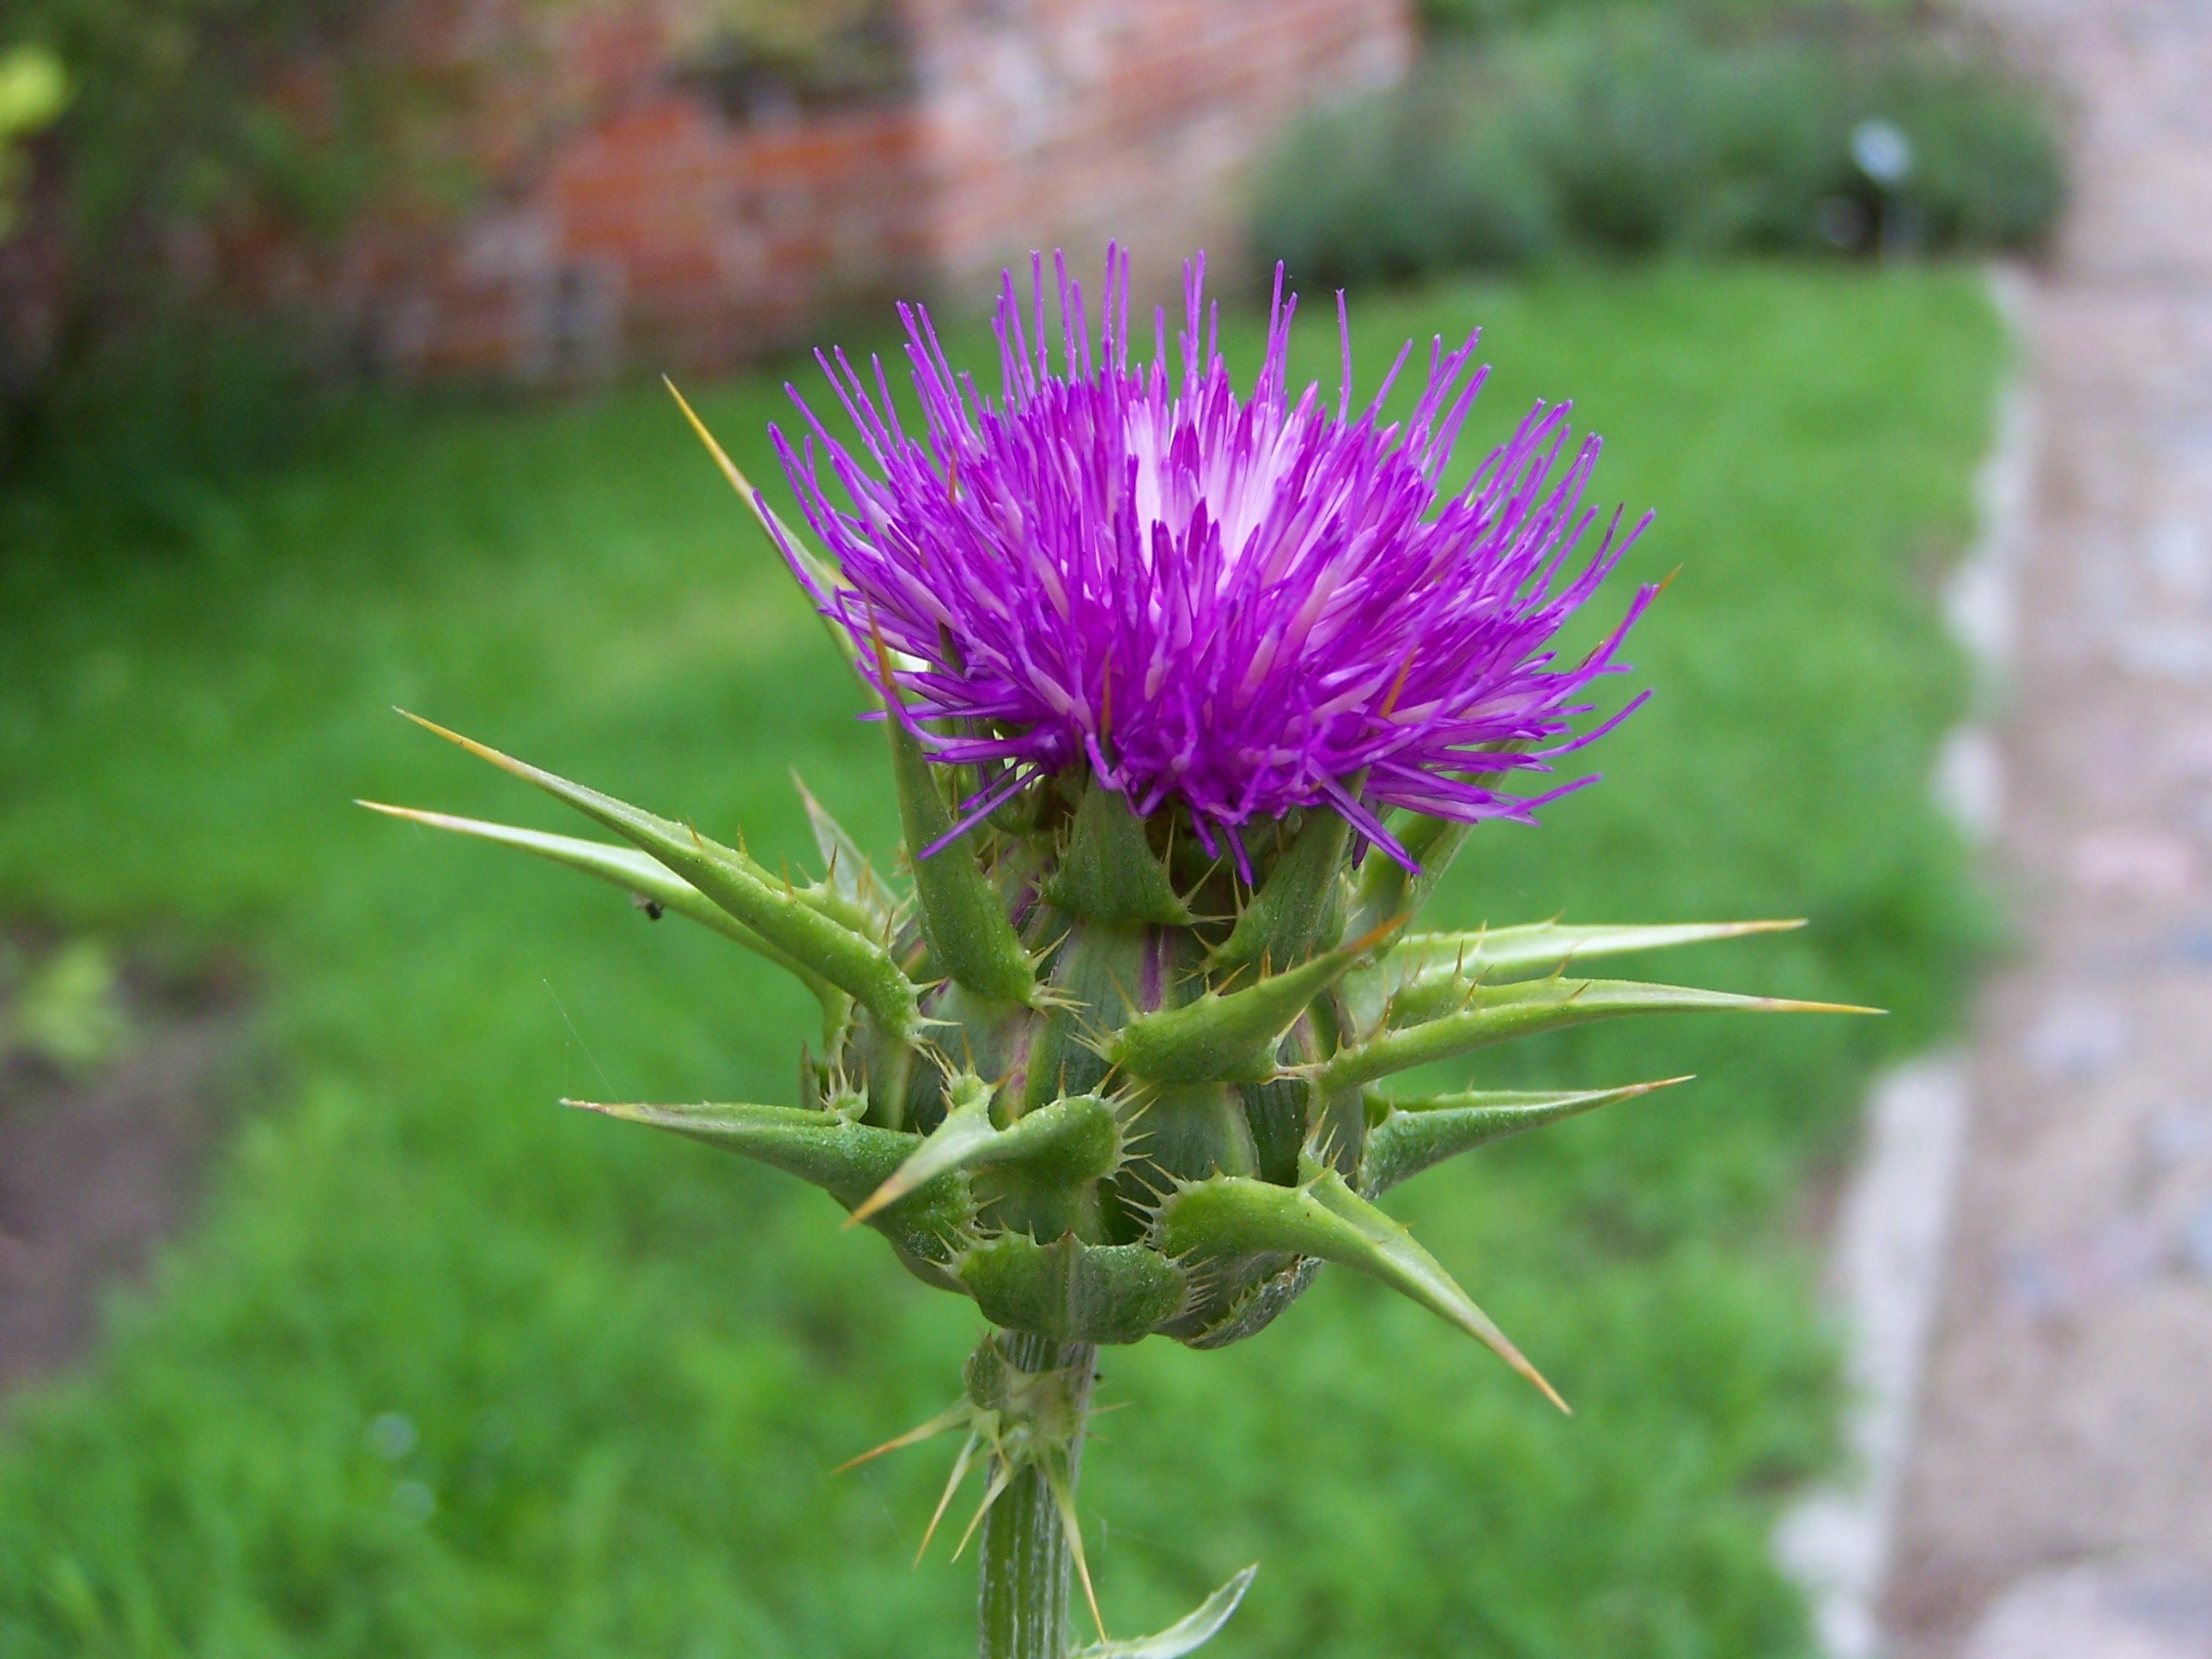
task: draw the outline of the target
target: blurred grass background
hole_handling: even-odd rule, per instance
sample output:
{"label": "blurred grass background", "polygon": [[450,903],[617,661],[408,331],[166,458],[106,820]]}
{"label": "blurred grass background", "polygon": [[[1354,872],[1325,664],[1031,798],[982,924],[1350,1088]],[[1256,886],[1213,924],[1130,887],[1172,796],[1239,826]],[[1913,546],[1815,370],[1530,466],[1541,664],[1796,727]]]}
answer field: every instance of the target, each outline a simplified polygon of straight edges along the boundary
{"label": "blurred grass background", "polygon": [[[838,1232],[829,1200],[713,1152],[559,1109],[556,1097],[791,1098],[804,997],[708,934],[646,920],[604,889],[356,811],[356,794],[568,828],[543,801],[392,719],[394,702],[797,864],[811,857],[788,766],[879,852],[896,836],[878,750],[803,604],[655,390],[558,406],[398,414],[173,514],[157,558],[76,492],[14,491],[0,514],[0,906],[77,929],[244,942],[261,968],[258,1076],[198,1229],[167,1251],[152,1290],[120,1299],[97,1358],[15,1403],[0,1451],[0,1656],[912,1657],[969,1643],[970,1567],[907,1564],[950,1454],[913,1452],[833,1478],[831,1466],[943,1407],[977,1325],[972,1308],[909,1281],[873,1237]],[[1605,783],[1553,806],[1539,830],[1494,824],[1475,836],[1437,906],[1437,923],[1810,915],[1805,933],[1680,956],[1669,977],[1889,1006],[1893,1018],[1601,1026],[1478,1073],[1596,1085],[1692,1070],[1698,1083],[1431,1173],[1393,1202],[1578,1407],[1568,1421],[1437,1321],[1334,1273],[1261,1339],[1215,1356],[1156,1343],[1104,1356],[1104,1418],[1082,1500],[1106,1604],[1125,1630],[1156,1627],[1253,1558],[1264,1570],[1224,1656],[1780,1656],[1809,1652],[1800,1601],[1769,1562],[1765,1535],[1784,1494],[1833,1454],[1834,1365],[1815,1312],[1808,1183],[1844,1156],[1871,1067],[1951,1026],[1983,927],[1959,847],[1927,803],[1926,775],[1964,686],[1932,595],[1962,539],[2004,347],[1980,283],[1961,271],[1683,265],[1485,285],[1455,280],[1354,301],[1358,357],[1370,381],[1401,339],[1484,324],[1497,371],[1476,411],[1467,459],[1540,396],[1565,396],[1610,441],[1596,489],[1659,517],[1600,607],[1682,566],[1629,653],[1658,698],[1594,754]],[[781,398],[768,375],[702,388],[702,411],[758,477]],[[1334,339],[1313,325],[1298,348],[1307,374],[1333,376]]]}

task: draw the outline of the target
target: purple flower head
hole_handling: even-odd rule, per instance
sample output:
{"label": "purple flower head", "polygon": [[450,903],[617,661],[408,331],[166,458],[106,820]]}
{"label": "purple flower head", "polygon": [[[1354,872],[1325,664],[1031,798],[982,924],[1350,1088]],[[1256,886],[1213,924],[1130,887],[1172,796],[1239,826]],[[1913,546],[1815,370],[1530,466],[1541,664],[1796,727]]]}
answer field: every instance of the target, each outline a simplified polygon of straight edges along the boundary
{"label": "purple flower head", "polygon": [[1601,736],[1643,700],[1592,730],[1574,730],[1593,678],[1620,669],[1619,643],[1656,590],[1640,588],[1617,628],[1579,662],[1559,664],[1549,644],[1564,621],[1610,574],[1643,525],[1622,535],[1616,511],[1595,553],[1571,573],[1562,568],[1597,511],[1580,502],[1600,443],[1587,436],[1567,460],[1569,405],[1537,406],[1454,494],[1439,488],[1455,441],[1486,370],[1468,371],[1476,337],[1450,352],[1433,343],[1425,389],[1404,421],[1384,423],[1382,404],[1412,348],[1403,349],[1371,404],[1354,412],[1342,295],[1343,375],[1333,410],[1313,385],[1293,398],[1285,378],[1291,314],[1278,267],[1262,367],[1249,397],[1233,388],[1201,297],[1203,257],[1186,267],[1184,322],[1170,368],[1164,313],[1156,313],[1152,362],[1131,362],[1127,255],[1109,247],[1095,343],[1079,289],[1056,258],[1060,369],[1053,371],[1042,259],[1034,258],[1029,317],[1009,272],[994,318],[1003,380],[995,401],[947,362],[926,312],[900,307],[921,430],[902,425],[879,362],[866,382],[841,352],[819,359],[859,435],[853,447],[834,439],[793,390],[810,432],[800,452],[775,430],[775,447],[811,526],[835,555],[842,579],[825,586],[786,548],[816,605],[857,641],[863,671],[908,719],[952,722],[925,741],[934,761],[975,766],[985,786],[966,803],[963,827],[1041,776],[1083,765],[1144,816],[1180,801],[1208,851],[1249,820],[1327,801],[1392,856],[1407,860],[1378,815],[1390,805],[1462,821],[1520,817],[1577,784],[1526,797],[1498,787]]}

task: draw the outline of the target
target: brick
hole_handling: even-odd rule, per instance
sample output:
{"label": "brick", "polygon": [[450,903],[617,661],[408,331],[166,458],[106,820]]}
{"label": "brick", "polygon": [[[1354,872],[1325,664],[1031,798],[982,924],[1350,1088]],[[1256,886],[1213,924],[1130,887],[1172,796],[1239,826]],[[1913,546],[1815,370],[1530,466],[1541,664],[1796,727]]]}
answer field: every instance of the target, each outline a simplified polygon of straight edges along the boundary
{"label": "brick", "polygon": [[[1023,8],[987,12],[960,0],[906,0],[921,92],[908,106],[809,112],[744,127],[666,79],[666,40],[650,0],[605,0],[538,37],[553,60],[544,81],[580,109],[600,109],[542,155],[528,136],[544,118],[528,87],[487,96],[483,155],[538,155],[533,184],[489,218],[432,243],[365,226],[341,284],[353,307],[385,317],[391,355],[422,373],[525,378],[571,372],[580,354],[602,371],[623,356],[664,366],[721,365],[798,338],[825,308],[890,286],[963,287],[1003,257],[1064,244],[1076,269],[1095,273],[1105,235],[1116,234],[1158,265],[1146,285],[1164,285],[1180,256],[1201,240],[1218,263],[1237,263],[1242,176],[1300,111],[1401,70],[1413,42],[1407,0],[1036,0]],[[425,39],[463,64],[497,62],[498,29],[526,27],[526,0],[422,0]],[[584,288],[605,315],[605,351],[542,338],[563,312],[551,296]]]}

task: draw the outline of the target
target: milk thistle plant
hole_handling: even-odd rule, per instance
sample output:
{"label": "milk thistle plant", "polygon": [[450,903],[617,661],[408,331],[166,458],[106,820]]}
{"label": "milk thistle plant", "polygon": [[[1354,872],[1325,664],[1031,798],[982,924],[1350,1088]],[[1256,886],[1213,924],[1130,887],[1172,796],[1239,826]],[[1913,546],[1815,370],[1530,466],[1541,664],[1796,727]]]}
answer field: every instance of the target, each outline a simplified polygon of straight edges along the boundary
{"label": "milk thistle plant", "polygon": [[1481,377],[1474,343],[1431,349],[1425,388],[1401,422],[1372,402],[1352,404],[1348,337],[1334,404],[1285,378],[1292,310],[1278,271],[1262,366],[1249,394],[1231,386],[1192,265],[1173,361],[1160,315],[1150,362],[1132,356],[1127,257],[1110,249],[1096,319],[1061,265],[1004,285],[995,319],[1002,384],[994,399],[951,366],[924,312],[901,308],[919,428],[896,412],[882,366],[819,359],[855,437],[837,438],[797,394],[799,433],[774,439],[810,540],[693,424],[824,619],[886,732],[906,879],[889,880],[802,789],[825,871],[805,885],[698,831],[447,732],[455,742],[580,810],[627,846],[391,807],[380,811],[538,854],[626,889],[650,915],[680,914],[790,970],[820,1000],[823,1046],[802,1056],[796,1105],[572,1103],[730,1149],[821,1186],[926,1284],[971,1298],[987,1322],[955,1406],[877,1450],[960,1437],[931,1533],[974,1474],[982,1659],[1066,1659],[1072,1570],[1088,1601],[1094,1659],[1173,1659],[1205,1642],[1235,1609],[1251,1569],[1156,1637],[1109,1640],[1085,1565],[1074,1498],[1097,1347],[1161,1334],[1204,1350],[1255,1336],[1295,1300],[1325,1261],[1373,1277],[1468,1333],[1565,1409],[1519,1349],[1376,1200],[1394,1184],[1455,1153],[1683,1079],[1584,1089],[1401,1097],[1379,1086],[1390,1074],[1499,1042],[1625,1014],[1821,1006],[1581,975],[1583,960],[1794,925],[1523,926],[1422,933],[1410,925],[1475,823],[1529,816],[1575,783],[1523,790],[1622,718],[1577,725],[1653,587],[1583,657],[1563,661],[1552,642],[1634,540],[1616,514],[1577,565],[1595,439],[1571,447],[1566,406],[1537,406],[1455,491],[1441,480]]}

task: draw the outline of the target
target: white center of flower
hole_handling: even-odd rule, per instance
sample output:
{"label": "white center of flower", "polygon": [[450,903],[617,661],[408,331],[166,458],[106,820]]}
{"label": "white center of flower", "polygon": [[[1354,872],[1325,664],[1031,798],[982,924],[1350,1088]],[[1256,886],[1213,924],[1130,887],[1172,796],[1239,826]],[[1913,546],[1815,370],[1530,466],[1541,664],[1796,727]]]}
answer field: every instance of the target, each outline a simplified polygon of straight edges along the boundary
{"label": "white center of flower", "polygon": [[1154,526],[1164,526],[1171,537],[1181,541],[1200,505],[1219,530],[1225,566],[1233,567],[1245,556],[1275,501],[1279,483],[1295,460],[1302,434],[1299,422],[1260,409],[1248,428],[1242,406],[1208,399],[1194,410],[1183,402],[1146,398],[1130,404],[1124,422],[1125,443],[1136,463],[1134,502],[1138,523],[1144,527],[1143,556],[1151,556]]}

